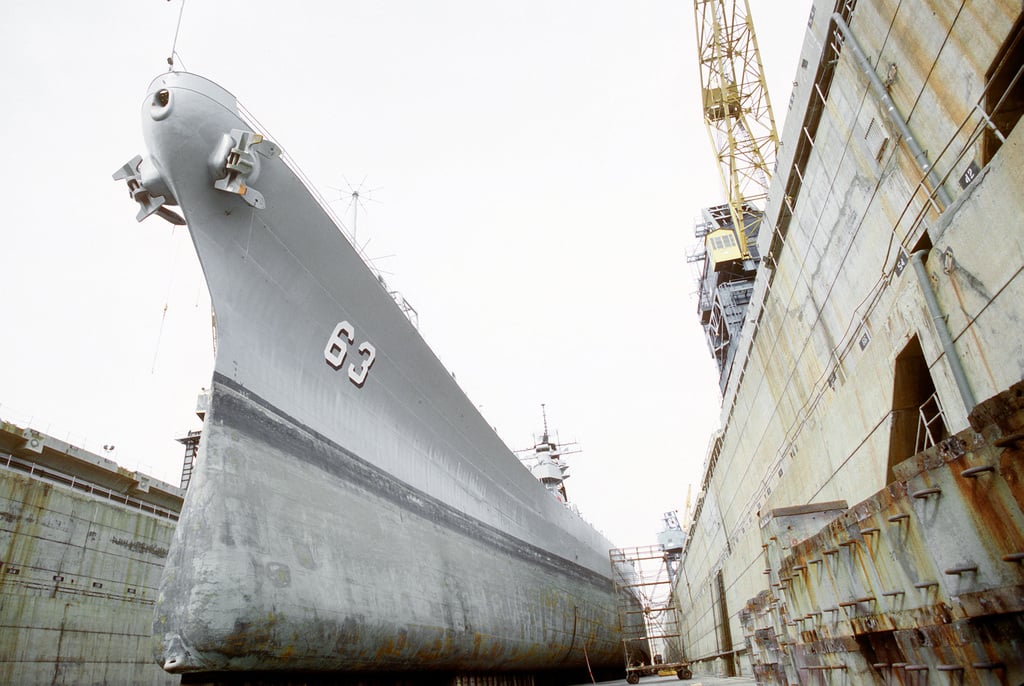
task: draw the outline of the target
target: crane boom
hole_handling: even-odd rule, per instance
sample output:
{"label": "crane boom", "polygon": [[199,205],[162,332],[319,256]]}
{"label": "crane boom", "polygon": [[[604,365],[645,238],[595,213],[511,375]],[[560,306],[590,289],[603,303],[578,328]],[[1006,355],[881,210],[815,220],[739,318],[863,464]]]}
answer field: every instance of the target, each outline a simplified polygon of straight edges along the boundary
{"label": "crane boom", "polygon": [[[704,119],[726,194],[737,251],[707,250],[718,270],[716,255],[723,259],[751,260],[751,252],[747,243],[751,213],[766,197],[778,146],[778,138],[753,24],[747,0],[695,0],[697,41]],[[706,247],[711,248],[712,237],[709,233]]]}
{"label": "crane boom", "polygon": [[702,263],[698,309],[709,347],[720,373],[719,384],[724,394],[737,350],[733,343],[739,338],[754,291],[754,283],[761,257],[757,248],[757,238],[778,147],[778,138],[753,24],[747,0],[694,0],[698,57],[703,115],[716,160],[727,202],[704,209],[695,233],[703,242],[703,249],[687,261]]}

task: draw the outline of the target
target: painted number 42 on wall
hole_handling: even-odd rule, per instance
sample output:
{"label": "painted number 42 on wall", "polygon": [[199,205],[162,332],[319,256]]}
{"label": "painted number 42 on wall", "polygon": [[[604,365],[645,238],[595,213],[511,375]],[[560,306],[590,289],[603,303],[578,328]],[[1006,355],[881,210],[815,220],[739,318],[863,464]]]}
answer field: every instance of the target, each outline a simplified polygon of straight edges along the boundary
{"label": "painted number 42 on wall", "polygon": [[[341,369],[344,364],[350,346],[354,341],[354,329],[348,321],[342,321],[336,325],[324,349],[324,356],[328,365],[337,370]],[[370,342],[364,341],[358,345],[357,352],[361,356],[359,367],[354,363],[348,364],[348,378],[358,387],[362,387],[375,360],[376,354],[376,349]]]}

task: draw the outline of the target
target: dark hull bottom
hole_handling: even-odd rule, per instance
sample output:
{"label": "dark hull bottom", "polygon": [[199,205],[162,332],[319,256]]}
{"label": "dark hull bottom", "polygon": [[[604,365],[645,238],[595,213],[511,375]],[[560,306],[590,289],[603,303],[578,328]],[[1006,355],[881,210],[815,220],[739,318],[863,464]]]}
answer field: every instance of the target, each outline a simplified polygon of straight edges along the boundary
{"label": "dark hull bottom", "polygon": [[[346,673],[262,672],[242,674],[236,673],[200,673],[183,675],[182,686],[530,686],[560,686],[591,682],[591,674],[585,669],[579,668],[530,672],[486,673],[479,674],[423,671],[386,673]],[[624,668],[596,670],[592,674],[594,681],[601,682],[622,678]]]}
{"label": "dark hull bottom", "polygon": [[[217,376],[198,462],[164,577],[154,630],[158,659],[170,672],[334,673],[327,681],[337,684],[342,673],[416,671],[431,682],[464,673],[534,672],[572,668],[586,678],[587,662],[595,670],[622,669],[622,654],[610,579],[515,538],[405,484]],[[321,683],[311,677],[266,683]],[[265,683],[249,677],[224,683]],[[375,683],[358,676],[352,683]]]}

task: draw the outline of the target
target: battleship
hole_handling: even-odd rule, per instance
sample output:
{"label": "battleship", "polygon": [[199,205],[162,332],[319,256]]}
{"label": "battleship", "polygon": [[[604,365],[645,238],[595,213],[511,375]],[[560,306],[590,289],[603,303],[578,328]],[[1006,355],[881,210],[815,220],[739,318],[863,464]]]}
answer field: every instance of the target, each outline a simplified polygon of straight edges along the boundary
{"label": "battleship", "polygon": [[[761,684],[830,683],[883,684],[1020,684],[1024,678],[1024,502],[1022,479],[1024,345],[1018,328],[1024,316],[1023,233],[1024,131],[1018,125],[1024,101],[1024,23],[1020,3],[995,0],[977,3],[816,0],[811,9],[773,175],[764,205],[750,210],[742,224],[711,207],[698,234],[751,245],[747,264],[728,256],[717,264],[714,252],[727,244],[706,246],[698,309],[722,382],[721,424],[708,446],[699,493],[687,515],[675,596],[680,606],[683,649],[695,672],[755,676]],[[704,99],[707,107],[726,101],[737,89],[727,83]],[[705,115],[722,119],[742,111],[720,106]]]}
{"label": "battleship", "polygon": [[154,623],[155,656],[164,669],[197,681],[216,675],[350,674],[426,672],[441,675],[576,673],[622,669],[621,639],[608,561],[610,542],[556,498],[521,465],[472,404],[288,159],[229,92],[196,74],[171,71],[154,79],[141,107],[146,156],[130,160],[117,173],[140,206],[138,220],[154,215],[188,227],[208,284],[215,320],[216,360],[196,463],[164,569]]}

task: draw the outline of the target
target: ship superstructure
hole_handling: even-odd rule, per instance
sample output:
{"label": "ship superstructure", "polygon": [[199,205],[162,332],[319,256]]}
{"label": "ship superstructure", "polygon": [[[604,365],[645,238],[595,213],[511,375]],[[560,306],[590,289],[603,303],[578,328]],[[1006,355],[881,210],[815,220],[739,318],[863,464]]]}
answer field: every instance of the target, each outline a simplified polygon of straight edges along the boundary
{"label": "ship superstructure", "polygon": [[569,477],[569,466],[563,459],[566,455],[580,452],[574,443],[560,443],[557,439],[553,439],[548,428],[546,409],[542,404],[543,430],[539,436],[535,436],[534,444],[531,448],[518,450],[516,452],[520,460],[557,500],[575,511],[575,505],[570,503],[564,483]]}
{"label": "ship superstructure", "polygon": [[848,683],[1019,683],[1024,677],[1024,572],[1024,495],[1020,490],[1019,444],[1024,348],[1017,324],[1024,315],[1023,134],[1018,122],[1024,101],[1024,23],[1019,2],[945,3],[817,1],[812,6],[770,191],[758,231],[756,275],[742,281],[745,312],[738,337],[724,320],[728,333],[720,431],[712,437],[685,541],[677,586],[686,654],[700,672],[756,674],[762,683],[816,683],[835,675]]}

